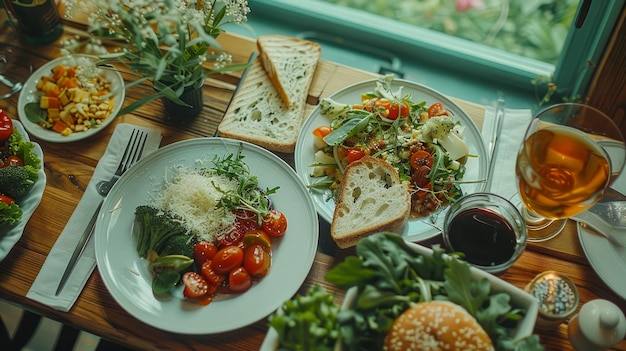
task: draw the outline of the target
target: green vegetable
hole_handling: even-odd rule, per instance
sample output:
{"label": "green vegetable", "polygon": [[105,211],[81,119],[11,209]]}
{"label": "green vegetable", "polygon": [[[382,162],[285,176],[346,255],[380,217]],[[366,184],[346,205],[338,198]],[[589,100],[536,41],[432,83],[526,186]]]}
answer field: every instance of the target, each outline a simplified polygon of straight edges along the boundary
{"label": "green vegetable", "polygon": [[344,350],[381,350],[384,339],[394,320],[410,306],[417,303],[434,300],[447,300],[462,306],[476,318],[490,336],[497,350],[543,350],[536,335],[520,341],[512,341],[509,333],[523,317],[525,311],[511,307],[509,301],[510,297],[504,293],[493,294],[490,290],[490,284],[486,279],[478,281],[471,278],[469,265],[459,259],[455,254],[445,257],[443,248],[435,246],[431,258],[419,255],[409,248],[401,237],[394,233],[379,233],[360,240],[356,248],[356,256],[349,257],[327,273],[326,279],[342,289],[357,287],[357,296],[352,307],[339,312],[338,317]]}
{"label": "green vegetable", "polygon": [[29,178],[29,174],[25,168],[20,166],[8,166],[6,167],[0,168],[0,193],[4,194],[13,198],[13,199],[17,199],[24,195],[30,188],[33,184],[32,180]]}
{"label": "green vegetable", "polygon": [[182,272],[186,270],[193,265],[194,261],[192,258],[182,255],[168,255],[159,257],[152,261],[149,266],[150,270],[155,274],[152,284],[152,289],[155,294],[165,294],[175,287],[180,280]]}
{"label": "green vegetable", "polygon": [[19,206],[14,202],[10,205],[5,204],[4,202],[0,202],[0,227],[6,223],[12,225],[16,223],[22,219],[23,212]]}
{"label": "green vegetable", "polygon": [[460,137],[458,128],[456,128],[458,124],[449,116],[435,116],[427,119],[425,123],[422,125],[421,132],[422,137],[425,142],[437,144],[441,145],[446,151],[450,160],[458,160],[468,155],[469,149],[465,141]]}
{"label": "green vegetable", "polygon": [[160,251],[160,255],[181,255],[189,257],[193,257],[194,246],[196,242],[192,236],[185,234],[173,236],[166,240],[162,247]]}
{"label": "green vegetable", "polygon": [[339,307],[334,304],[332,295],[319,285],[315,285],[304,295],[299,295],[283,304],[280,309],[269,317],[269,323],[278,333],[280,339],[278,350],[305,351],[332,351],[338,339],[338,331],[336,319]]}
{"label": "green vegetable", "polygon": [[38,102],[32,102],[25,105],[24,109],[26,116],[28,120],[41,126],[45,128],[51,128],[52,124],[46,120],[48,114],[46,109],[41,109]]}
{"label": "green vegetable", "polygon": [[136,248],[138,253],[141,257],[146,258],[150,261],[157,257],[162,255],[162,250],[168,240],[172,237],[179,235],[186,235],[187,231],[179,219],[164,211],[155,207],[144,205],[140,205],[135,210],[135,219],[138,224],[137,246]]}

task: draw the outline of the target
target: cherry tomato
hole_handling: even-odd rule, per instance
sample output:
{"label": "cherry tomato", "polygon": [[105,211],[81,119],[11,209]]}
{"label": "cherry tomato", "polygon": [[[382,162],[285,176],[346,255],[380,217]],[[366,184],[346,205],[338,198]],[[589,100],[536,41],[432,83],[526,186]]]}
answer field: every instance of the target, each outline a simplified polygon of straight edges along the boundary
{"label": "cherry tomato", "polygon": [[424,150],[418,150],[411,155],[410,162],[411,167],[415,170],[421,166],[427,166],[430,168],[432,168],[434,162],[432,154]]}
{"label": "cherry tomato", "polygon": [[422,165],[415,169],[411,178],[411,183],[418,187],[422,189],[430,188],[431,184],[430,179],[427,177],[431,170],[431,168],[425,165]]}
{"label": "cherry tomato", "polygon": [[214,257],[218,250],[216,245],[208,242],[203,241],[198,243],[194,246],[194,260],[200,267],[205,261],[210,260]]}
{"label": "cherry tomato", "polygon": [[226,274],[235,268],[241,266],[243,261],[243,251],[240,247],[236,246],[226,246],[218,251],[213,258],[212,262],[212,267],[216,273],[221,274]]}
{"label": "cherry tomato", "polygon": [[182,279],[184,286],[183,295],[188,298],[200,298],[208,294],[208,284],[206,280],[199,274],[195,272],[187,272],[183,275]]}
{"label": "cherry tomato", "polygon": [[348,163],[351,163],[360,159],[365,156],[365,152],[359,148],[358,147],[346,150],[346,156]]}
{"label": "cherry tomato", "polygon": [[8,157],[4,163],[3,166],[24,166],[24,162],[23,161],[20,157],[13,155]]}
{"label": "cherry tomato", "polygon": [[250,275],[254,276],[261,277],[266,275],[270,267],[271,263],[271,257],[268,251],[264,249],[261,245],[257,244],[253,244],[246,249],[244,255],[244,261],[243,266]]}
{"label": "cherry tomato", "polygon": [[251,245],[257,244],[263,246],[267,251],[271,250],[271,239],[267,233],[262,229],[255,229],[257,230],[252,230],[247,233],[244,237],[243,241],[246,247],[253,246]]}
{"label": "cherry tomato", "polygon": [[229,232],[222,236],[218,239],[219,247],[223,247],[227,246],[234,245],[241,241],[246,233],[251,230],[258,228],[258,217],[255,213],[251,211],[241,210],[235,210],[233,211],[236,216],[235,225],[233,229]]}
{"label": "cherry tomato", "polygon": [[428,116],[431,117],[437,116],[448,115],[448,111],[445,108],[442,103],[436,102],[438,103],[433,103],[428,109]]}
{"label": "cherry tomato", "polygon": [[201,266],[201,271],[202,275],[207,281],[211,285],[216,287],[220,285],[225,279],[225,275],[216,273],[212,266],[213,264],[211,260],[206,260]]}
{"label": "cherry tomato", "polygon": [[9,138],[13,131],[13,124],[12,120],[8,115],[4,109],[0,109],[0,141],[6,140]]}
{"label": "cherry tomato", "polygon": [[323,125],[314,129],[313,132],[312,132],[314,136],[320,139],[322,139],[326,136],[330,134],[332,132],[332,128],[329,126]]}
{"label": "cherry tomato", "polygon": [[229,278],[228,282],[230,290],[234,292],[239,292],[237,293],[243,292],[249,289],[252,285],[252,279],[250,275],[244,267],[239,267],[232,270],[229,274]]}
{"label": "cherry tomato", "polygon": [[387,118],[390,119],[394,120],[398,118],[399,116],[402,117],[408,117],[410,113],[410,108],[407,102],[406,101],[402,101],[398,103],[392,103],[389,108]]}
{"label": "cherry tomato", "polygon": [[284,213],[275,209],[271,209],[268,213],[262,222],[262,228],[269,236],[274,237],[279,237],[284,235],[287,229],[287,219]]}
{"label": "cherry tomato", "polygon": [[14,201],[15,200],[10,197],[5,195],[0,195],[0,202],[5,203],[5,204],[10,206]]}

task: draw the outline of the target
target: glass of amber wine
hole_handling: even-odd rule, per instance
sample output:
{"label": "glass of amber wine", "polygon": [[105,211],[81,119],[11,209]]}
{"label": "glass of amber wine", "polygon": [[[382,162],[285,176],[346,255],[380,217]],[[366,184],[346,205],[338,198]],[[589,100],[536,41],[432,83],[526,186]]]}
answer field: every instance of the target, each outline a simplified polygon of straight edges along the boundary
{"label": "glass of amber wine", "polygon": [[521,211],[526,221],[528,232],[528,241],[537,242],[551,239],[562,231],[568,218],[588,209],[601,199],[606,189],[622,170],[626,159],[626,146],[624,137],[613,120],[599,110],[588,105],[575,103],[564,103],[548,107],[534,116],[526,131],[516,160],[516,173],[519,195],[524,206]]}

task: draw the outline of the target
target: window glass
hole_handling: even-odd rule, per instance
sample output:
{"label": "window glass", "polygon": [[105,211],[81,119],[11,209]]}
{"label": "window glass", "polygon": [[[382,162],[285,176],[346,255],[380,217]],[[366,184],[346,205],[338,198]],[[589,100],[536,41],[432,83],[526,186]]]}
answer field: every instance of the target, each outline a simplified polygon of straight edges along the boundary
{"label": "window glass", "polygon": [[579,0],[527,0],[521,1],[499,0],[322,0],[322,1],[374,14],[471,41],[544,62],[556,64],[578,6]]}

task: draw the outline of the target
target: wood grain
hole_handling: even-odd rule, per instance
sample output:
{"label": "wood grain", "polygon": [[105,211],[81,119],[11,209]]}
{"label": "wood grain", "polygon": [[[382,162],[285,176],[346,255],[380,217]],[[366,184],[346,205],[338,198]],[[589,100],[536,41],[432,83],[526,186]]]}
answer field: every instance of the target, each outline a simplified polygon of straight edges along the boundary
{"label": "wood grain", "polygon": [[[267,330],[267,321],[263,320],[235,331],[213,335],[178,335],[156,329],[139,322],[120,307],[108,292],[97,271],[90,277],[84,290],[71,310],[66,313],[57,311],[26,298],[26,294],[44,262],[48,253],[80,200],[98,162],[105,150],[116,124],[124,122],[159,129],[163,134],[162,146],[181,140],[213,135],[240,78],[240,72],[207,79],[204,86],[205,106],[200,116],[184,126],[169,122],[159,100],[144,106],[133,113],[118,117],[111,126],[90,139],[70,144],[56,144],[39,141],[44,151],[45,170],[48,180],[42,202],[29,222],[20,241],[0,264],[0,298],[45,316],[132,348],[144,350],[258,350]],[[499,276],[521,289],[537,274],[546,270],[557,270],[573,279],[579,289],[581,304],[596,298],[609,299],[626,312],[626,302],[610,291],[588,264],[575,237],[575,232],[570,225],[566,233],[548,245],[530,245],[513,267]],[[321,61],[310,91],[307,109],[312,110],[319,100],[350,84],[375,77],[374,74],[327,61]],[[323,279],[328,270],[354,251],[337,249],[328,235],[328,223],[320,222],[320,243],[313,267],[299,292],[303,292],[315,284],[320,284],[335,294],[338,303],[343,299],[343,293]],[[21,62],[37,67],[60,54],[60,42],[44,47],[33,47],[20,42],[10,28],[3,27],[0,32],[0,43],[13,45],[20,53]],[[246,62],[255,48],[254,41],[244,37],[226,34],[218,38],[225,49],[232,54],[237,62]],[[563,323],[558,329],[550,331],[537,331],[548,350],[573,350],[567,339],[567,324]],[[482,106],[454,99],[481,127],[484,110]],[[151,88],[148,84],[137,86],[127,92],[126,104],[151,93]],[[0,101],[0,106],[16,117],[17,96]],[[83,34],[83,27],[67,22],[64,39]],[[279,154],[284,160],[293,164],[293,154]],[[626,342],[622,342],[615,350],[626,350]],[[424,244],[439,243],[434,239]],[[124,75],[126,79],[132,79],[131,75]]]}

